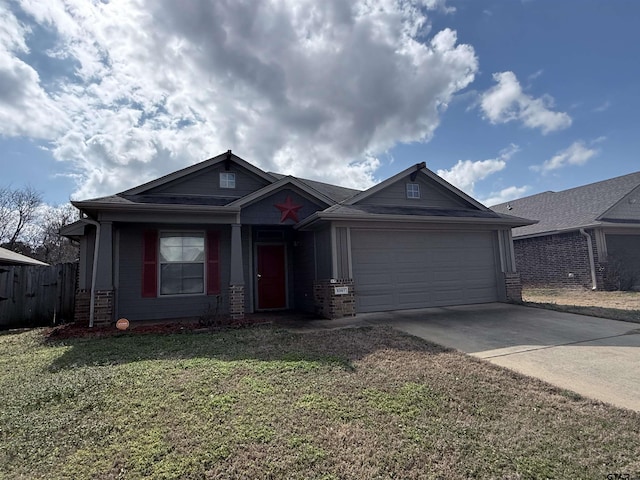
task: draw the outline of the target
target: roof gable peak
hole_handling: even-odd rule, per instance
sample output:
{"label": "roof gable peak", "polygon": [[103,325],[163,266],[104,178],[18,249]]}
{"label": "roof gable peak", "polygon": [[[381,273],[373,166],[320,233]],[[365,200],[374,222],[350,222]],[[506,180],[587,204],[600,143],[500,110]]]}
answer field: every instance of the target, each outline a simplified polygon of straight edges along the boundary
{"label": "roof gable peak", "polygon": [[336,202],[330,198],[299,179],[289,175],[280,177],[280,179],[264,187],[229,204],[230,207],[243,207],[255,202],[268,195],[289,185],[293,185],[312,198],[328,206],[332,205]]}
{"label": "roof gable peak", "polygon": [[226,152],[163,176],[119,193],[118,195],[136,195],[141,194],[153,189],[181,179],[215,165],[224,163],[225,169],[229,169],[230,164],[233,163],[247,170],[268,182],[272,183],[277,180],[275,177],[247,162],[229,150]]}
{"label": "roof gable peak", "polygon": [[426,177],[436,183],[455,196],[461,199],[479,210],[486,211],[490,209],[460,190],[427,168],[425,162],[420,162],[379,183],[364,191],[357,194],[343,202],[344,205],[353,205],[358,203],[380,191],[408,177],[413,183],[420,176]]}

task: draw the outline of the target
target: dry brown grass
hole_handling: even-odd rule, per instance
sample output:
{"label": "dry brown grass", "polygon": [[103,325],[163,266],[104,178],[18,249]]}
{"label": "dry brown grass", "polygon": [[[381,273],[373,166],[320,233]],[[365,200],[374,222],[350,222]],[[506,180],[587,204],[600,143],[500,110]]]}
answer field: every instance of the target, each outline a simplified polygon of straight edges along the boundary
{"label": "dry brown grass", "polygon": [[640,322],[640,292],[604,291],[594,291],[586,289],[552,288],[524,288],[522,296],[525,303],[529,305],[582,314],[633,322]]}
{"label": "dry brown grass", "polygon": [[209,334],[154,335],[68,340],[43,345],[39,331],[0,336],[0,478],[64,478],[359,479],[500,478],[523,479],[552,478],[604,478],[611,473],[640,474],[640,414],[599,403],[385,327],[300,333],[266,327]]}

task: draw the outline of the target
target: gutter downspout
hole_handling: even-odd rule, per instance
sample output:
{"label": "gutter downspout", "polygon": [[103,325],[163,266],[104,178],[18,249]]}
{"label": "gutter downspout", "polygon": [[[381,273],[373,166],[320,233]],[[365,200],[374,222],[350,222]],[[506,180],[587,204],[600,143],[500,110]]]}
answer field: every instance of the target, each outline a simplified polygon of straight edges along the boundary
{"label": "gutter downspout", "polygon": [[90,309],[89,328],[93,328],[94,324],[95,296],[95,287],[97,276],[98,255],[100,238],[100,223],[94,220],[87,218],[82,218],[82,220],[96,227],[96,239],[94,245],[92,276],[90,296]]}
{"label": "gutter downspout", "polygon": [[588,254],[589,258],[591,275],[592,285],[592,290],[597,290],[597,285],[594,256],[592,244],[592,240],[591,235],[586,232],[584,228],[580,228],[580,234],[584,236],[587,240]]}

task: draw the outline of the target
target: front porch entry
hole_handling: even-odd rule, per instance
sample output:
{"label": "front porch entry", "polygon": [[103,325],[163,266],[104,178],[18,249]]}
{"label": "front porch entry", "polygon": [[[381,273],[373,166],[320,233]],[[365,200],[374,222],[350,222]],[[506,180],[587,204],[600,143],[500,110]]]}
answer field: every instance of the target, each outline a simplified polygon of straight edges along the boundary
{"label": "front porch entry", "polygon": [[286,250],[284,244],[258,244],[256,247],[256,304],[258,310],[264,310],[283,309],[287,308],[286,277]]}

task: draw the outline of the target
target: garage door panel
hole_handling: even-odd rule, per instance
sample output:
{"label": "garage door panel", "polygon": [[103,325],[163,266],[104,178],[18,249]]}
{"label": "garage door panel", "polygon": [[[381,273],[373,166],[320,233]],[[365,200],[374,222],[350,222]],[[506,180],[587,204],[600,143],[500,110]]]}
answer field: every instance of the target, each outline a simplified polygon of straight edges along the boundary
{"label": "garage door panel", "polygon": [[475,269],[469,270],[464,271],[465,278],[463,282],[468,283],[475,285],[476,284],[483,284],[483,282],[490,285],[495,285],[494,279],[487,278],[486,269]]}
{"label": "garage door panel", "polygon": [[[397,283],[403,285],[407,286],[412,285],[417,285],[421,286],[431,275],[421,271],[417,271],[413,272],[405,272],[397,273],[396,277]],[[387,279],[389,279],[389,275],[387,275]]]}
{"label": "garage door panel", "polygon": [[387,294],[385,295],[381,294],[379,295],[365,295],[361,297],[361,303],[363,310],[361,311],[382,311],[385,307],[387,305],[393,302],[392,295]]}
{"label": "garage door panel", "polygon": [[363,230],[352,229],[351,235],[353,272],[355,287],[357,311],[363,312],[489,302],[497,300],[496,267],[492,232],[446,232]]}
{"label": "garage door panel", "polygon": [[376,289],[376,287],[387,288],[389,281],[389,276],[381,273],[379,274],[365,274],[361,276],[363,288],[370,289]]}
{"label": "garage door panel", "polygon": [[376,265],[380,266],[386,264],[385,256],[389,254],[385,250],[377,249],[366,249],[362,251],[363,256],[361,261],[354,261],[355,265],[361,266],[364,268],[375,268]]}

